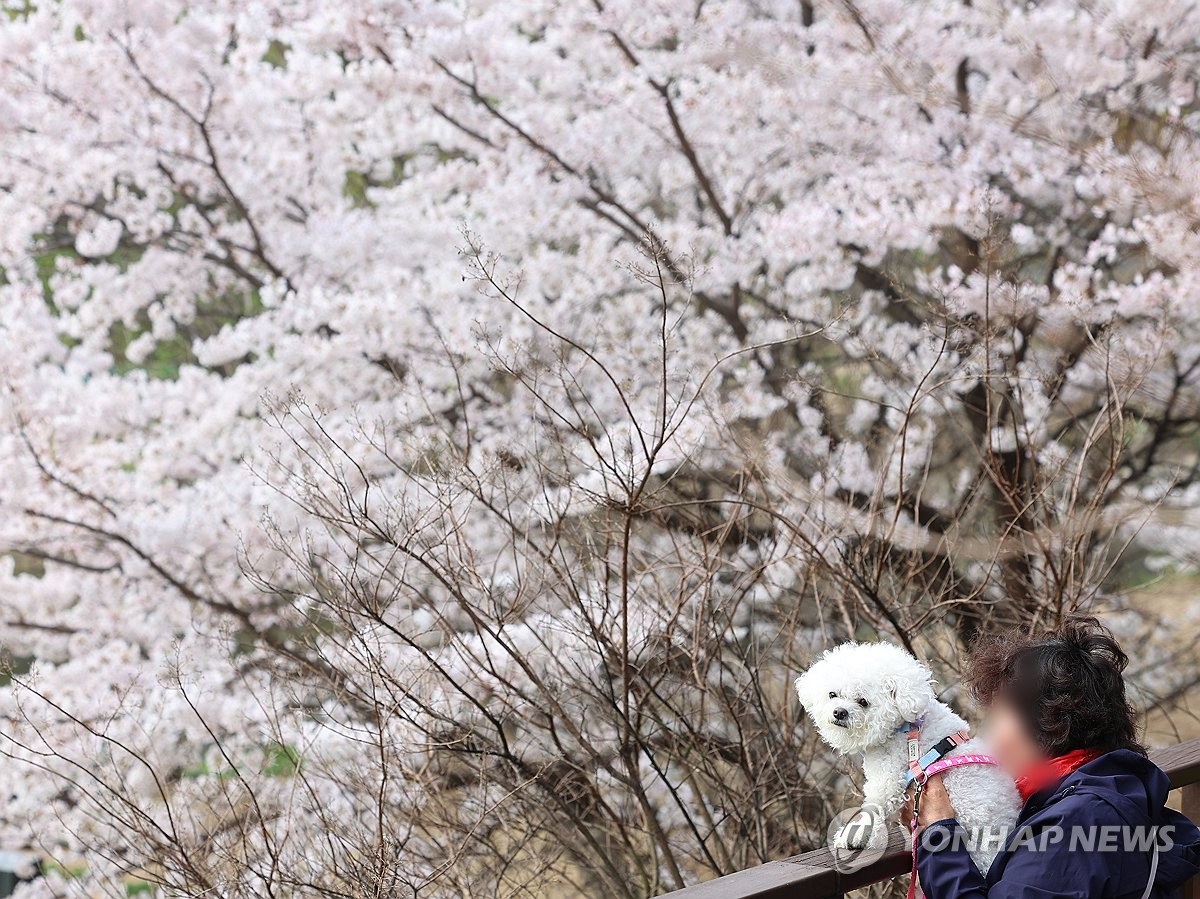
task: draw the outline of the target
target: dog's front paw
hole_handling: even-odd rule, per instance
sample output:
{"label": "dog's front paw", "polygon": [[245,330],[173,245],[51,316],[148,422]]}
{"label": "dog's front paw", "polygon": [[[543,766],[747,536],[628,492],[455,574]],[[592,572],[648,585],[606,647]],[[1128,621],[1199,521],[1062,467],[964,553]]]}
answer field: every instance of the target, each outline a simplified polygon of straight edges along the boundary
{"label": "dog's front paw", "polygon": [[877,829],[876,817],[870,811],[864,810],[856,814],[853,818],[840,828],[833,840],[832,849],[861,849],[866,847],[870,844],[873,831]]}
{"label": "dog's front paw", "polygon": [[866,847],[869,834],[869,824],[864,827],[852,822],[852,824],[848,824],[837,832],[831,848],[840,850],[851,849],[860,849]]}

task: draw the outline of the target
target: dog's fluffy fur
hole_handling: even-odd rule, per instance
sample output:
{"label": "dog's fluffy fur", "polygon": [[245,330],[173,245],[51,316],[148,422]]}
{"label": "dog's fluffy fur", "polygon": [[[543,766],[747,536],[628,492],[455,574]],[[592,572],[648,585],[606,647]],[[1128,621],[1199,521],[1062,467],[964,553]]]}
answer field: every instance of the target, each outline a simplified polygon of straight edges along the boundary
{"label": "dog's fluffy fur", "polygon": [[[887,843],[887,823],[893,820],[905,801],[904,775],[908,769],[907,734],[900,729],[904,723],[921,720],[919,749],[922,754],[950,734],[967,729],[968,724],[935,696],[929,669],[903,649],[892,645],[847,643],[829,650],[794,683],[800,700],[824,741],[843,754],[862,753],[865,777],[864,796],[861,812],[835,835],[833,847],[858,849]],[[994,765],[964,765],[945,771],[944,782],[959,821],[969,833],[1013,826],[1022,803],[1011,779]],[[970,851],[979,870],[985,875],[1000,848],[994,835]],[[950,756],[987,751],[976,738],[950,751]]]}

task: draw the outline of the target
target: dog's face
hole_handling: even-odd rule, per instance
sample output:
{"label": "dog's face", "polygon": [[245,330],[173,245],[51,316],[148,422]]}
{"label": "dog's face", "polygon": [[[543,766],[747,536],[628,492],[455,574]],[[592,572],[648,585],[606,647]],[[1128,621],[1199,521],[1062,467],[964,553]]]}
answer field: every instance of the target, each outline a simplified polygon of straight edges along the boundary
{"label": "dog's face", "polygon": [[847,643],[829,650],[795,682],[799,699],[824,740],[842,753],[859,752],[888,741],[902,724],[917,719],[935,698],[931,685],[929,669],[901,648],[888,644],[865,644]]}

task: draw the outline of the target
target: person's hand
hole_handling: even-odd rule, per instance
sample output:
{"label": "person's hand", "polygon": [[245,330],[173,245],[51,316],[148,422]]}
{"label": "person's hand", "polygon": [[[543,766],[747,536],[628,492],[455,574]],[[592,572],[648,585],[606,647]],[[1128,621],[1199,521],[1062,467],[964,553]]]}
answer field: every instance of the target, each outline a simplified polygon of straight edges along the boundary
{"label": "person's hand", "polygon": [[[922,789],[919,805],[918,827],[922,828],[937,821],[955,817],[955,812],[942,780],[940,772],[929,778]],[[909,813],[911,821],[911,807]]]}

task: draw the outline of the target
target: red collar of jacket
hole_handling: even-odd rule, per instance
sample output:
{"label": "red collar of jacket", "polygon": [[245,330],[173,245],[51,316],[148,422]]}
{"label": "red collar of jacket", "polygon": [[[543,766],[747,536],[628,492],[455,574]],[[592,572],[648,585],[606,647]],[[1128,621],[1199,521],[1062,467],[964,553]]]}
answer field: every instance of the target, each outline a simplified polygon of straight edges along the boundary
{"label": "red collar of jacket", "polygon": [[1083,765],[1101,755],[1099,751],[1091,749],[1076,749],[1059,756],[1048,759],[1038,764],[1014,781],[1023,801],[1027,801],[1033,794],[1054,784]]}

